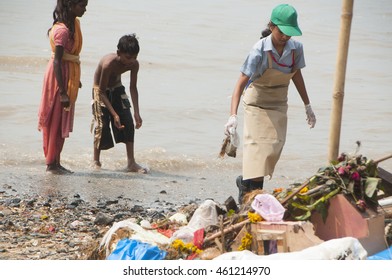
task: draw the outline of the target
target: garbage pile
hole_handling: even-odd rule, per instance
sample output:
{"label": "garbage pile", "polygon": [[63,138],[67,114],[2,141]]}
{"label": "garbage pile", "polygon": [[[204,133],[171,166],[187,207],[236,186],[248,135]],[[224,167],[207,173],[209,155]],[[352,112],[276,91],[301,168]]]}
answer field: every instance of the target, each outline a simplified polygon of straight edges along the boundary
{"label": "garbage pile", "polygon": [[[165,200],[156,201],[152,204],[145,206],[124,196],[109,199],[103,198],[87,201],[83,200],[78,193],[70,197],[64,195],[55,188],[49,188],[40,195],[32,192],[22,193],[10,185],[4,183],[0,191],[0,260],[84,260],[91,257],[91,251],[95,249],[101,239],[114,223],[124,220],[131,219],[138,223],[142,220],[155,220],[163,217],[168,213],[176,213],[177,205]],[[196,209],[198,201],[189,201],[188,209]]]}
{"label": "garbage pile", "polygon": [[[350,156],[342,153],[336,162],[328,166],[320,168],[316,174],[300,185],[293,185],[286,189],[280,188],[268,193],[263,190],[255,190],[245,195],[243,204],[238,206],[233,198],[229,197],[222,205],[210,199],[205,201],[197,207],[184,207],[173,215],[156,220],[146,220],[138,221],[130,219],[115,223],[102,239],[100,243],[89,257],[93,259],[113,259],[132,260],[155,259],[167,260],[182,259],[188,260],[199,259],[205,260],[220,259],[236,259],[246,257],[273,255],[278,258],[283,252],[277,248],[284,248],[284,252],[294,252],[295,243],[288,245],[291,235],[303,231],[311,241],[307,245],[301,244],[297,251],[304,251],[302,257],[306,259],[319,258],[322,254],[314,252],[318,246],[325,252],[326,241],[317,238],[312,231],[311,216],[317,212],[325,220],[328,215],[329,200],[339,194],[344,195],[347,199],[359,212],[363,213],[369,210],[380,211],[378,200],[386,194],[382,181],[378,176],[377,161],[370,160],[361,155]],[[347,237],[342,239],[340,245],[331,246],[339,251],[324,253],[325,259],[364,259],[368,255],[356,238]],[[285,230],[260,230],[259,224],[270,224],[285,225]],[[386,229],[386,238],[390,241],[391,227],[388,223]],[[265,239],[259,237],[262,231]]]}

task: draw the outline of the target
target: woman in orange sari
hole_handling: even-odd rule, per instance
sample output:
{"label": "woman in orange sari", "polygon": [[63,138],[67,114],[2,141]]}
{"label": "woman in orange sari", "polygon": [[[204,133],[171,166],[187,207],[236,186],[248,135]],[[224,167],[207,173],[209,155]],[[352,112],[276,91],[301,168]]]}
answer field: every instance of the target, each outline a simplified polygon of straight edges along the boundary
{"label": "woman in orange sari", "polygon": [[58,0],[53,15],[54,21],[52,27],[48,30],[48,34],[52,51],[52,55],[49,61],[44,78],[42,94],[39,110],[39,119],[38,130],[43,132],[43,148],[48,172],[55,174],[69,174],[73,172],[63,167],[60,163],[60,156],[65,140],[73,129],[73,124],[75,107],[78,91],[81,86],[80,79],[80,63],[79,56],[82,46],[82,36],[78,17],[82,17],[86,10],[88,0]]}

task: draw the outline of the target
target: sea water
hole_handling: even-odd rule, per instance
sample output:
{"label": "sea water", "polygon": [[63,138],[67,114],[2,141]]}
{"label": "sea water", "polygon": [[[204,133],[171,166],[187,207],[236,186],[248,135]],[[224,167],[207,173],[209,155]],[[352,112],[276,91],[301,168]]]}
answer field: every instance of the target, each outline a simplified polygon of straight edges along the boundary
{"label": "sea water", "polygon": [[[223,129],[229,116],[231,95],[239,73],[239,69],[251,48],[258,41],[262,29],[266,27],[271,11],[280,1],[203,0],[199,1],[173,0],[164,1],[152,0],[145,1],[119,0],[114,1],[90,0],[85,15],[80,19],[83,36],[83,48],[81,54],[82,86],[77,100],[74,131],[64,144],[62,163],[76,172],[69,178],[47,178],[42,147],[42,135],[37,129],[37,117],[45,68],[51,53],[46,32],[53,22],[52,15],[56,0],[15,0],[0,2],[0,122],[0,177],[3,184],[28,191],[50,186],[94,194],[92,183],[99,194],[127,192],[133,195],[140,190],[140,197],[149,196],[151,188],[172,190],[172,195],[182,191],[203,197],[236,195],[235,178],[241,173],[242,149],[238,149],[236,158],[217,158],[224,138]],[[362,141],[359,153],[374,159],[392,153],[392,101],[390,87],[392,83],[390,50],[392,46],[392,2],[388,0],[370,1],[361,0],[354,3],[344,89],[344,101],[339,152],[355,152],[356,141]],[[297,9],[303,36],[294,38],[304,44],[306,66],[302,72],[317,121],[315,129],[309,129],[303,104],[292,83],[289,90],[288,131],[286,144],[272,179],[266,183],[266,188],[288,186],[291,182],[304,180],[312,175],[328,161],[328,152],[332,101],[343,1],[293,0],[291,4]],[[137,162],[151,169],[150,175],[127,176],[118,172],[126,163],[125,146],[120,143],[110,150],[102,152],[103,172],[92,171],[90,167],[93,149],[93,137],[90,131],[91,115],[91,89],[96,65],[103,55],[116,51],[117,41],[123,34],[136,33],[140,43],[138,84],[140,112],[144,124],[135,135],[135,153]],[[238,132],[242,133],[243,110],[240,106]],[[392,170],[392,159],[379,164],[387,170]],[[121,78],[128,89],[129,75],[125,73]]]}

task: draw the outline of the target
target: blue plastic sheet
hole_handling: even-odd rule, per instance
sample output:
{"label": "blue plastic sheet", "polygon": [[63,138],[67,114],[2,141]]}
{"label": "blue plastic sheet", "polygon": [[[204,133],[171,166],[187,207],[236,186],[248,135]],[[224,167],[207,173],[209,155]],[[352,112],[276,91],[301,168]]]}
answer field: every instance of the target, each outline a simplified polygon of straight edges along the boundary
{"label": "blue plastic sheet", "polygon": [[367,260],[392,260],[392,246],[388,248],[371,256],[368,257]]}
{"label": "blue plastic sheet", "polygon": [[161,260],[165,258],[167,254],[167,252],[160,250],[157,246],[131,239],[121,239],[117,244],[116,249],[106,258],[109,260]]}

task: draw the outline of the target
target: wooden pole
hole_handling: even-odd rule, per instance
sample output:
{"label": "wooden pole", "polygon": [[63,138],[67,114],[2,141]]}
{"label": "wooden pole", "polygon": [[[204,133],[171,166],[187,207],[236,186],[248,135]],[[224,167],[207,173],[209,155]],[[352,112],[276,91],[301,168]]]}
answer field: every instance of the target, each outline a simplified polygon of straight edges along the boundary
{"label": "wooden pole", "polygon": [[342,116],[344,93],[345,77],[348,52],[350,35],[351,24],[353,13],[353,4],[354,0],[343,0],[341,19],[341,26],[339,40],[337,60],[334,86],[333,93],[330,130],[329,139],[330,140],[328,158],[329,162],[336,160],[338,156],[339,152],[340,133],[341,129]]}

